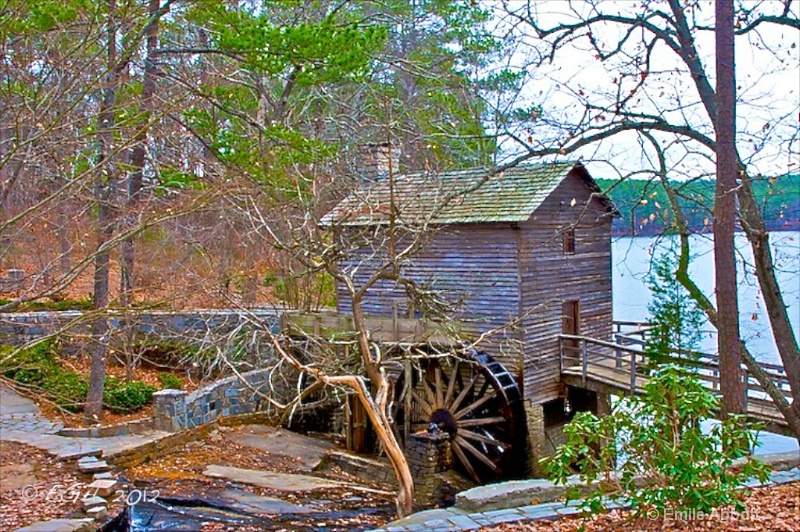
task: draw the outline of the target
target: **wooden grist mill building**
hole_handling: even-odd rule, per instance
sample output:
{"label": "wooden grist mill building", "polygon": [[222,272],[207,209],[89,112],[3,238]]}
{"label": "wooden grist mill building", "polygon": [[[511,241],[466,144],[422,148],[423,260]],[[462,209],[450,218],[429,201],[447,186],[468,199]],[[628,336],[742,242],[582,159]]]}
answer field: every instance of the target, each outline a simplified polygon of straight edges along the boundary
{"label": "wooden grist mill building", "polygon": [[[384,330],[379,336],[403,340],[403,331],[424,331],[431,321],[456,332],[466,345],[486,335],[473,349],[458,351],[452,344],[417,348],[439,353],[452,349],[453,357],[416,358],[413,370],[400,370],[395,389],[395,423],[399,437],[434,425],[450,434],[455,462],[475,480],[537,473],[533,467],[526,471],[523,453],[535,462],[558,437],[557,430],[565,420],[565,411],[598,407],[590,392],[569,397],[570,409],[565,409],[566,391],[560,381],[558,334],[581,334],[600,339],[612,338],[611,222],[617,211],[581,163],[560,162],[516,167],[495,173],[482,169],[402,175],[383,172],[343,200],[321,222],[353,245],[339,267],[351,275],[355,288],[366,283],[391,253],[402,255],[399,274],[378,280],[365,292],[361,307],[366,316],[395,328],[393,335]],[[350,290],[337,286],[339,316],[353,314]],[[420,334],[407,336],[407,345],[418,342]],[[419,294],[434,294],[434,304]]]}

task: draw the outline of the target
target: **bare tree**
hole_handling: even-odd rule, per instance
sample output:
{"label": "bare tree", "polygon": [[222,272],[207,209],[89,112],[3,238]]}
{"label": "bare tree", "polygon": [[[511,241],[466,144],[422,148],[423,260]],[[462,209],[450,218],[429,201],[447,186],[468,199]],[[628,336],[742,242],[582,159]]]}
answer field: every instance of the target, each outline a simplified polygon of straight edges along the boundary
{"label": "bare tree", "polygon": [[[515,129],[505,131],[516,145],[520,158],[587,152],[604,160],[616,152],[613,140],[633,140],[648,132],[667,153],[671,176],[681,171],[691,177],[718,154],[718,139],[712,134],[719,126],[720,95],[716,93],[697,42],[715,31],[710,15],[699,4],[672,0],[646,3],[619,14],[611,4],[590,2],[559,3],[554,12],[539,12],[542,7],[534,3],[504,3],[503,16],[509,30],[530,40],[528,72],[549,72],[559,83],[549,96],[534,96],[536,111]],[[789,109],[773,109],[765,127],[748,129],[739,135],[751,142],[736,146],[738,218],[753,250],[755,271],[765,300],[771,326],[793,394],[800,393],[800,352],[777,281],[768,233],[751,184],[762,173],[758,168],[782,149],[791,152],[798,131],[791,118],[797,113],[797,105]],[[739,6],[735,14],[735,34],[741,40],[770,42],[764,46],[765,57],[778,57],[778,69],[784,68],[783,55],[797,54],[794,48],[781,46],[762,32],[769,27],[794,35],[800,27],[794,1]],[[800,403],[788,404],[782,394],[770,395],[800,438]],[[586,54],[581,69],[593,72],[591,85],[571,65],[581,62],[564,63],[567,51]],[[762,95],[757,76],[748,88],[755,99]],[[738,317],[725,312],[720,328]],[[748,356],[744,358],[752,375],[758,375]],[[570,102],[563,107],[549,103],[555,99]],[[759,379],[761,386],[774,389],[770,382]],[[713,311],[713,324],[722,315]],[[575,76],[565,83],[564,73]],[[646,172],[651,162],[644,161]]]}

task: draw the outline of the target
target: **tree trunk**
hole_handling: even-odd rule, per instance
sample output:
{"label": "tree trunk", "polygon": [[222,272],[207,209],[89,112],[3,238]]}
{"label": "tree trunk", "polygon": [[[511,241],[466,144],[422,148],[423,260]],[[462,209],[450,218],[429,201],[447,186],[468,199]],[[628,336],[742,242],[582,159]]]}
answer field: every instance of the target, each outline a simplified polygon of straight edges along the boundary
{"label": "tree trunk", "polygon": [[109,301],[109,269],[110,255],[106,245],[113,235],[114,214],[112,202],[113,182],[115,171],[112,159],[113,130],[115,121],[114,111],[119,70],[117,56],[116,40],[117,36],[115,14],[116,0],[108,0],[107,43],[107,73],[98,116],[98,148],[99,154],[94,187],[94,195],[98,210],[96,227],[97,237],[97,245],[94,262],[94,281],[93,308],[96,313],[91,325],[91,336],[93,341],[91,349],[91,367],[88,393],[84,413],[84,420],[87,424],[99,422],[102,414],[102,400],[108,350],[108,324],[104,313]]}
{"label": "tree trunk", "polygon": [[716,0],[716,83],[717,117],[715,124],[717,142],[716,159],[717,172],[714,211],[714,246],[720,386],[723,399],[723,417],[732,414],[741,414],[744,410],[744,389],[741,377],[741,346],[739,329],[738,293],[734,237],[736,204],[735,196],[738,167],[735,143],[735,94],[733,0]]}
{"label": "tree trunk", "polygon": [[[143,173],[145,165],[147,137],[147,133],[155,90],[156,68],[154,62],[154,54],[158,47],[158,38],[160,10],[160,0],[149,0],[148,11],[149,24],[146,33],[146,52],[140,104],[139,108],[140,116],[140,121],[134,141],[131,157],[132,170],[128,182],[125,230],[131,230],[136,223],[135,212],[140,198],[143,181]],[[135,245],[134,238],[131,234],[124,240],[121,247],[121,257],[120,300],[123,305],[128,306],[133,300],[133,292],[135,281]]]}

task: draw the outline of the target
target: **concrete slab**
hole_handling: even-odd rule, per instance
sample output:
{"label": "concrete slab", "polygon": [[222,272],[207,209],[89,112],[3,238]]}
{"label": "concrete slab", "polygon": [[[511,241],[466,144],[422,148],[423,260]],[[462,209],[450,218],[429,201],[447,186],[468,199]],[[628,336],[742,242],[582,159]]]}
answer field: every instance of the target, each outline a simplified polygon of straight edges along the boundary
{"label": "concrete slab", "polygon": [[415,513],[403,518],[390,522],[386,526],[408,527],[412,525],[417,525],[424,526],[430,521],[448,521],[459,516],[465,515],[464,513],[452,508],[446,509],[437,509],[427,510]]}
{"label": "concrete slab", "polygon": [[208,477],[225,479],[236,482],[289,492],[300,492],[344,486],[349,486],[347,484],[317,477],[306,475],[291,474],[245,469],[212,464],[207,467],[203,474]]}
{"label": "concrete slab", "polygon": [[93,524],[94,520],[90,518],[84,518],[82,519],[56,519],[38,522],[19,529],[15,532],[88,532],[94,529]]}
{"label": "concrete slab", "polygon": [[317,470],[323,465],[327,452],[336,449],[332,443],[321,439],[307,436],[284,429],[262,425],[250,425],[236,428],[232,431],[224,434],[225,438],[239,444],[272,453],[285,455],[295,458],[299,458],[304,470],[309,472]]}
{"label": "concrete slab", "polygon": [[38,413],[38,406],[31,400],[22,396],[5,386],[0,385],[0,415],[25,414],[31,414]]}

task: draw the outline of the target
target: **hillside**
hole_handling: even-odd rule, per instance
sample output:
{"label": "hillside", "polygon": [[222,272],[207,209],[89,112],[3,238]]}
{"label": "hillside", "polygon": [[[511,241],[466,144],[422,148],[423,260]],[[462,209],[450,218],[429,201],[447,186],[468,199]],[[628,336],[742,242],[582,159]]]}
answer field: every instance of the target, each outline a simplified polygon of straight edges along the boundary
{"label": "hillside", "polygon": [[[620,218],[614,220],[612,230],[615,235],[651,235],[660,234],[674,222],[674,215],[663,187],[657,181],[634,179],[620,181],[609,179],[597,179],[597,183],[611,197],[621,214]],[[773,178],[762,178],[754,182],[755,192],[764,214],[768,230],[800,230],[800,174],[795,173]],[[683,211],[691,230],[697,232],[710,231],[712,226],[712,212],[715,184],[715,180],[697,180],[676,185]]]}

